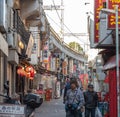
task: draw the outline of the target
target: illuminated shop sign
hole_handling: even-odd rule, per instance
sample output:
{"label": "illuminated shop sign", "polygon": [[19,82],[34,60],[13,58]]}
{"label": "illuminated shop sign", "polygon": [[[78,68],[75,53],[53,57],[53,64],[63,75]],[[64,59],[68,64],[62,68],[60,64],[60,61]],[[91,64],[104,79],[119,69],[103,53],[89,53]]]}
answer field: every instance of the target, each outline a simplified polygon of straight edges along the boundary
{"label": "illuminated shop sign", "polygon": [[103,4],[104,0],[95,0],[94,11],[94,41],[96,44],[99,40],[99,16],[100,10],[103,8]]}
{"label": "illuminated shop sign", "polygon": [[[111,29],[115,29],[115,27],[116,21],[114,20],[116,20],[115,15],[116,14],[109,14],[108,17],[108,28]],[[115,9],[115,5],[118,5],[119,10],[117,11],[120,11],[120,0],[108,0],[108,9],[110,9],[114,10]],[[120,29],[120,12],[118,12],[118,25]]]}

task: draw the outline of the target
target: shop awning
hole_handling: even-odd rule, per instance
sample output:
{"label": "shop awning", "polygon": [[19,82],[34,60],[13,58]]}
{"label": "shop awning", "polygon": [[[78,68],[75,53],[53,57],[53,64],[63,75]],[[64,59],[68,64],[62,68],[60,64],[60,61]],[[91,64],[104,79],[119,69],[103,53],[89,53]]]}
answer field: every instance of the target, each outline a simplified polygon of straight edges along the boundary
{"label": "shop awning", "polygon": [[[106,70],[111,69],[116,67],[116,55],[114,56],[112,56],[103,67],[103,70]],[[119,60],[119,66],[120,64],[120,59]],[[120,58],[120,54],[119,57]]]}

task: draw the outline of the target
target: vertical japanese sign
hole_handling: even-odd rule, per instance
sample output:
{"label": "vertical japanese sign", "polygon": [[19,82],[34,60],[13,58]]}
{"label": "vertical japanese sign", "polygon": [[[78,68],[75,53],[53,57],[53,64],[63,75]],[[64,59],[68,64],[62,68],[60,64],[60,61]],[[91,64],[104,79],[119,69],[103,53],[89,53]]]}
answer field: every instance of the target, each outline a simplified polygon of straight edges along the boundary
{"label": "vertical japanese sign", "polygon": [[[116,14],[109,14],[108,17],[108,28],[111,29],[115,29],[115,27],[116,21],[114,20],[116,20],[115,15]],[[110,9],[114,10],[115,9],[115,5],[118,5],[119,11],[120,11],[120,4],[120,0],[108,0],[108,9]],[[118,22],[118,26],[120,29],[120,12],[119,13],[118,12],[119,16],[118,19],[119,17]]]}
{"label": "vertical japanese sign", "polygon": [[96,44],[99,40],[99,15],[100,11],[103,7],[103,1],[105,0],[95,0],[94,11],[94,41]]}

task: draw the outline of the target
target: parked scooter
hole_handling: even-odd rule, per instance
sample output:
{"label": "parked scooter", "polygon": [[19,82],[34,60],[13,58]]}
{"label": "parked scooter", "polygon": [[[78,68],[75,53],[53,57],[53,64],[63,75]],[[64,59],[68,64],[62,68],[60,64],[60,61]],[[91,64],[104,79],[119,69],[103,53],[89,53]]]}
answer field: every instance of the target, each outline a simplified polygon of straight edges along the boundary
{"label": "parked scooter", "polygon": [[[34,110],[39,107],[40,107],[40,106],[43,102],[43,98],[39,97],[41,96],[33,93],[29,93],[26,95],[25,96],[23,101],[25,105],[26,103],[27,107],[27,117],[31,117],[33,116],[34,117]],[[32,116],[30,116],[30,115],[31,115]]]}
{"label": "parked scooter", "polygon": [[[25,95],[24,100],[23,101],[26,106],[26,112],[25,113],[26,117],[34,117],[34,110],[40,106],[42,104],[43,100],[39,95],[30,93],[30,94]],[[4,103],[9,104],[16,104],[14,105],[19,104],[21,103],[17,102],[19,101],[14,98],[12,98],[8,96],[6,96],[2,94],[0,94],[0,96],[4,97],[5,99],[4,98]]]}

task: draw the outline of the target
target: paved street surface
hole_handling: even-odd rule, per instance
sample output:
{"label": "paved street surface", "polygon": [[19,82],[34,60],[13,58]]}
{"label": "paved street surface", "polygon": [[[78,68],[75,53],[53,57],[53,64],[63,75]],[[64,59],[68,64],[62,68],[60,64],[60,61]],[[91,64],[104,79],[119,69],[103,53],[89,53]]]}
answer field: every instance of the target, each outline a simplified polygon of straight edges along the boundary
{"label": "paved street surface", "polygon": [[63,103],[62,98],[59,99],[54,99],[50,101],[45,101],[40,107],[36,109],[35,113],[35,117],[65,117],[64,103],[63,105],[62,101]]}

